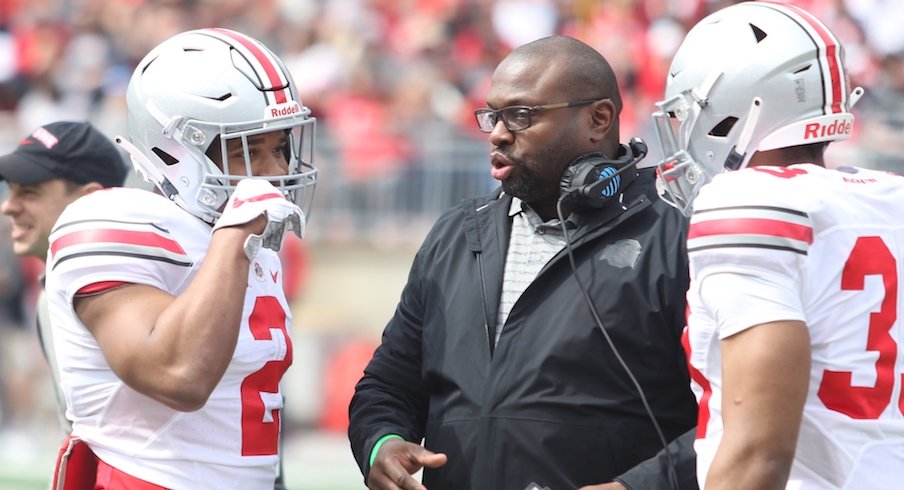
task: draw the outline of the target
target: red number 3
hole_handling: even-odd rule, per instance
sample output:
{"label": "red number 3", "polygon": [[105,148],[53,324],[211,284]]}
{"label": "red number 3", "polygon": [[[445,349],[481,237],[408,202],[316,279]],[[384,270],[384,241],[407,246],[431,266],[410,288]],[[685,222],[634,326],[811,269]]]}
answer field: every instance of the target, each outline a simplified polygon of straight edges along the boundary
{"label": "red number 3", "polygon": [[[841,290],[864,290],[864,278],[869,275],[880,275],[884,284],[885,294],[879,311],[870,314],[866,349],[879,353],[875,364],[876,376],[875,386],[869,387],[851,386],[852,372],[825,370],[817,395],[827,408],[847,415],[855,419],[878,419],[888,406],[894,389],[895,379],[894,369],[897,355],[897,344],[890,331],[897,320],[898,279],[896,260],[881,237],[859,237],[842,271]],[[904,393],[898,403],[900,409],[904,414]]]}
{"label": "red number 3", "polygon": [[261,369],[244,378],[241,386],[242,408],[242,456],[274,455],[278,453],[278,446],[280,423],[280,409],[265,401],[279,395],[279,382],[293,360],[292,344],[286,326],[286,314],[278,300],[272,296],[263,296],[257,298],[249,319],[250,329],[254,339],[273,341],[272,330],[277,329],[282,333],[286,346],[286,353],[284,359],[268,361]]}
{"label": "red number 3", "polygon": [[800,168],[778,167],[749,167],[753,170],[769,174],[777,177],[790,179],[800,175],[807,175],[807,170]]}

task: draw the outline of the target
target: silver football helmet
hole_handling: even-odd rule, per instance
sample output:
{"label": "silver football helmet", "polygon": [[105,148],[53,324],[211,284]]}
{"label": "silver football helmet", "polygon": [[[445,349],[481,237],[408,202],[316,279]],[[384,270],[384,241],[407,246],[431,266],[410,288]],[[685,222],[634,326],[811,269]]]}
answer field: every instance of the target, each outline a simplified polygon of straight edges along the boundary
{"label": "silver football helmet", "polygon": [[806,11],[790,5],[752,1],[729,6],[706,17],[690,30],[671,63],[663,102],[657,102],[658,110],[653,117],[663,159],[658,165],[658,182],[664,200],[689,215],[692,209],[692,202],[701,187],[717,173],[745,168],[754,152],[800,145],[845,139],[851,135],[854,117],[849,111],[864,92],[860,87],[851,91],[843,57],[843,48],[834,35],[824,24]]}
{"label": "silver football helmet", "polygon": [[[165,195],[187,211],[209,223],[215,222],[238,180],[252,174],[248,138],[258,134],[283,130],[289,142],[286,152],[289,173],[283,176],[255,176],[268,180],[309,216],[316,184],[317,170],[313,164],[316,121],[302,103],[290,74],[280,59],[261,43],[243,34],[225,29],[211,28],[190,31],[175,35],[151,50],[135,69],[127,89],[129,141],[120,137],[116,140],[129,152],[136,170]],[[238,167],[228,163],[227,143],[231,140],[239,140],[243,148],[245,175],[230,175],[226,169]],[[223,163],[221,168],[206,155],[212,144],[218,144]]]}

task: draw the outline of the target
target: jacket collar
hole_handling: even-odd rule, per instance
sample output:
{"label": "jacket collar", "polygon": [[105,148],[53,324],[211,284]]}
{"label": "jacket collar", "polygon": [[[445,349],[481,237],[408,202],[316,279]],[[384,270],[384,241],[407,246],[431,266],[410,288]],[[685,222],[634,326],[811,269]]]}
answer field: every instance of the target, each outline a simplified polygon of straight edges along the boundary
{"label": "jacket collar", "polygon": [[[575,247],[616,227],[622,222],[656,202],[655,169],[649,168],[638,169],[637,177],[624,191],[621,196],[605,207],[572,214],[579,225],[571,234],[572,245]],[[511,211],[513,207],[513,197],[502,192],[501,188],[497,188],[494,192],[486,196],[466,200],[464,204],[466,240],[471,251],[477,253],[485,251],[488,246],[498,247],[503,257],[511,227]]]}

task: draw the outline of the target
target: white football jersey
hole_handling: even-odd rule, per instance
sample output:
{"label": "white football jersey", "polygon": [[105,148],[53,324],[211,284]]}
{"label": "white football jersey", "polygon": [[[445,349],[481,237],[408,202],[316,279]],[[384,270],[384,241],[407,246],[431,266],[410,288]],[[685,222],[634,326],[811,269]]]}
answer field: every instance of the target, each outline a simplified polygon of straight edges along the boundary
{"label": "white football jersey", "polygon": [[172,489],[272,489],[277,474],[281,401],[279,381],[292,361],[292,344],[287,330],[291,323],[290,310],[283,293],[281,264],[275,252],[263,248],[251,263],[240,331],[235,351],[226,372],[201,410],[180,413],[131,389],[113,374],[93,336],[76,316],[72,307],[74,294],[85,286],[109,281],[151,285],[175,296],[181,294],[194,278],[205,258],[212,228],[160,195],[138,189],[118,188],[98,191],[77,200],[64,211],[51,234],[46,287],[68,417],[73,421],[73,434],[86,440],[100,459],[129,475]]}
{"label": "white football jersey", "polygon": [[812,362],[809,390],[788,489],[900,488],[904,471],[904,310],[904,177],[876,171],[843,167],[833,170],[809,164],[786,167],[756,167],[717,175],[698,195],[688,237],[691,279],[688,295],[689,312],[687,338],[693,388],[701,407],[697,438],[698,478],[702,486],[722,435],[720,340],[753,326],[771,321],[798,320],[806,322],[811,340]]}

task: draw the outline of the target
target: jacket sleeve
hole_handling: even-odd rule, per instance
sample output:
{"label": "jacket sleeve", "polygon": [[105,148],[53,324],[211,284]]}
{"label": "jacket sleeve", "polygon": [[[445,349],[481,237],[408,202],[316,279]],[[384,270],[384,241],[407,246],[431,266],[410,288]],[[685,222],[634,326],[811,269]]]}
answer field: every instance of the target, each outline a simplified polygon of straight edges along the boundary
{"label": "jacket sleeve", "polygon": [[[669,459],[665,448],[654,456],[647,460],[640,463],[615,479],[630,490],[653,489],[673,489],[669,476]],[[668,447],[673,461],[678,482],[678,490],[698,490],[698,485],[696,475],[696,456],[693,446],[696,428],[693,428],[672,441]]]}
{"label": "jacket sleeve", "polygon": [[378,440],[387,434],[396,434],[408,441],[419,443],[424,435],[428,400],[421,375],[423,306],[421,294],[419,264],[423,255],[419,252],[415,259],[396,311],[384,330],[381,344],[366,367],[362,378],[357,384],[349,408],[349,438],[353,454],[366,481],[369,470],[369,460],[372,449]]}

